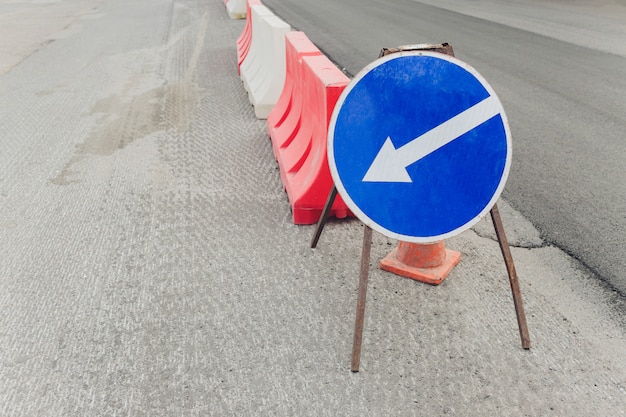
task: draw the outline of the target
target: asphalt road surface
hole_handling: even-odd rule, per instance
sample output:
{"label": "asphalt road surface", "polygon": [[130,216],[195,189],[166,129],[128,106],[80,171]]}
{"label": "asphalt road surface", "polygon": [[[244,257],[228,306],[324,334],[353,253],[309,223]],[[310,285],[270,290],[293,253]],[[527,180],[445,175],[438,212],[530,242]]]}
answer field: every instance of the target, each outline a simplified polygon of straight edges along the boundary
{"label": "asphalt road surface", "polygon": [[626,31],[626,4],[609,1],[588,3],[583,1],[573,3],[525,1],[507,5],[492,1],[466,3],[453,0],[439,2],[403,0],[359,0],[302,2],[295,0],[266,0],[265,4],[295,28],[304,31],[312,41],[349,74],[354,75],[377,56],[380,48],[411,44],[449,42],[454,48],[456,56],[476,68],[496,90],[507,112],[513,136],[513,165],[503,197],[528,218],[541,232],[546,241],[559,247],[585,264],[614,289],[626,295],[626,122],[626,49],[624,42]]}

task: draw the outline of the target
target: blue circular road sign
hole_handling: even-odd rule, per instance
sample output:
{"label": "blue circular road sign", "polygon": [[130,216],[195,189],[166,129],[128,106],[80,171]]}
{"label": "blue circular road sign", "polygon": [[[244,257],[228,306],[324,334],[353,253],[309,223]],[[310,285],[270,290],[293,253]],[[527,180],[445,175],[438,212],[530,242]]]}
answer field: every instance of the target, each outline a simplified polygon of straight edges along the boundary
{"label": "blue circular road sign", "polygon": [[409,242],[433,242],[453,236],[469,228],[481,219],[495,204],[505,185],[511,162],[511,142],[509,126],[502,106],[493,89],[476,70],[458,59],[437,53],[413,51],[393,54],[376,60],[361,71],[344,90],[333,111],[328,134],[328,157],[330,170],[338,191],[347,205],[360,220],[382,234]]}

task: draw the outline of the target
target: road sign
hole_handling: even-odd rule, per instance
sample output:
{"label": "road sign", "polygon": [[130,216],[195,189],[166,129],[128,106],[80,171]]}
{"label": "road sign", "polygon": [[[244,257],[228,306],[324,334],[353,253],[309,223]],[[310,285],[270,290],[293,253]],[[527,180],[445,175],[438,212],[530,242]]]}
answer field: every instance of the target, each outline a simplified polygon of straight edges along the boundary
{"label": "road sign", "polygon": [[438,53],[414,51],[397,53],[378,59],[362,70],[344,90],[335,107],[330,123],[328,139],[328,157],[330,170],[337,189],[347,205],[360,220],[380,233],[408,242],[433,242],[453,236],[469,228],[481,219],[497,201],[505,185],[511,162],[511,140],[507,119],[501,104],[492,88],[476,70],[458,59]]}

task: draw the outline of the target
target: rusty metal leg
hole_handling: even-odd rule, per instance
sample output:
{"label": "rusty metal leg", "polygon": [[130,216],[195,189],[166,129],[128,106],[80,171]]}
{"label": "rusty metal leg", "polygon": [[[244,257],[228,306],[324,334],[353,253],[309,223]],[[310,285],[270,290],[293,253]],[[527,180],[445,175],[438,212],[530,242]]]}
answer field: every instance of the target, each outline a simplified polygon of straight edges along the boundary
{"label": "rusty metal leg", "polygon": [[337,190],[334,184],[333,184],[325,205],[322,212],[316,228],[315,232],[310,244],[310,248],[315,248],[321,235],[323,229],[326,223],[331,208],[335,200],[337,194]]}
{"label": "rusty metal leg", "polygon": [[362,253],[360,268],[360,272],[357,304],[355,325],[351,367],[351,372],[359,372],[360,362],[360,357],[364,324],[364,318],[367,290],[372,239],[372,229],[365,224],[364,229]]}
{"label": "rusty metal leg", "polygon": [[513,260],[503,226],[497,205],[494,205],[491,211],[491,216],[498,240],[505,262],[510,283],[517,319],[523,349],[530,349],[531,345],[519,284],[518,279]]}

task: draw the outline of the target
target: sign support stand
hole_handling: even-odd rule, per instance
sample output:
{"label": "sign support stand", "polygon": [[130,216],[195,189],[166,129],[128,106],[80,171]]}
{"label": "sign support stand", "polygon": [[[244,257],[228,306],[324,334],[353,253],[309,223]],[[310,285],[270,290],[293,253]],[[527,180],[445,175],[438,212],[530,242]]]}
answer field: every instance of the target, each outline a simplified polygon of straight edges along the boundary
{"label": "sign support stand", "polygon": [[[522,347],[524,349],[530,349],[531,343],[518,279],[514,263],[497,205],[495,203],[490,211],[491,217],[507,271],[513,299]],[[362,249],[357,303],[351,366],[351,372],[359,372],[366,301],[372,240],[372,229],[364,223],[364,231]],[[382,48],[378,58],[397,52],[415,50],[428,50],[454,56],[452,48],[449,44],[445,43],[440,45],[414,45],[396,48]],[[337,187],[333,184],[328,197],[310,244],[310,248],[315,248],[327,221],[331,208],[337,196]]]}
{"label": "sign support stand", "polygon": [[360,364],[360,357],[364,324],[364,318],[367,290],[372,239],[372,229],[368,226],[364,224],[364,230],[362,252],[360,267],[360,271],[357,303],[353,345],[351,368],[351,372],[358,372]]}
{"label": "sign support stand", "polygon": [[[521,292],[515,266],[498,209],[497,204],[495,204],[490,211],[490,213],[500,248],[504,259],[509,279],[521,341],[522,348],[526,350],[530,349],[531,344]],[[364,224],[364,231],[360,270],[358,293],[352,355],[351,368],[351,372],[359,372],[363,329],[364,327],[364,318],[369,272],[369,267],[372,239],[372,229]],[[320,232],[324,222],[320,219],[321,229],[318,224]],[[330,206],[334,199],[329,197]],[[336,189],[334,188],[336,196]]]}
{"label": "sign support stand", "polygon": [[316,226],[316,229],[310,244],[310,248],[316,248],[318,242],[329,215],[330,210],[334,202],[337,195],[337,187],[333,184],[322,212],[319,220]]}
{"label": "sign support stand", "polygon": [[521,341],[523,349],[530,349],[531,345],[522,298],[517,275],[514,263],[510,249],[504,230],[497,205],[496,203],[490,211],[490,213],[498,241],[504,260],[506,266],[513,298]]}

